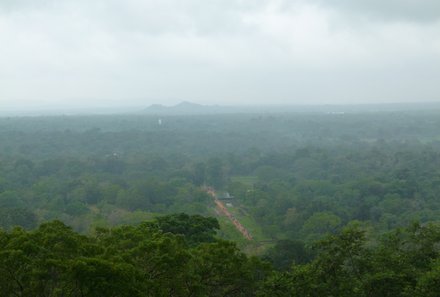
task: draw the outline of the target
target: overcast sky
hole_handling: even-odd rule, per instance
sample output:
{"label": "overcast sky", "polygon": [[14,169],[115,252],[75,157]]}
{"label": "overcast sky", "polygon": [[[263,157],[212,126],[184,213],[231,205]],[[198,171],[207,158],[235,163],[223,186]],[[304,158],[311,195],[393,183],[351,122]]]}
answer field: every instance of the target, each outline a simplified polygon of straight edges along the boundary
{"label": "overcast sky", "polygon": [[183,100],[206,104],[291,104],[413,102],[440,101],[440,0],[154,0],[0,0],[0,106],[71,105],[147,105],[152,103],[173,104]]}

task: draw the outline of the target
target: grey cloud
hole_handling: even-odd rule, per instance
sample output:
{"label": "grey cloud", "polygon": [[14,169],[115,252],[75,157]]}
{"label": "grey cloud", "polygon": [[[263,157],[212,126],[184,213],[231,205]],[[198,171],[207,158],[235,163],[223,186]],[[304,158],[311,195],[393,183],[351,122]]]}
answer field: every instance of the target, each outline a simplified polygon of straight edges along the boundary
{"label": "grey cloud", "polygon": [[[0,70],[0,100],[23,102],[21,98],[36,102],[42,98],[56,102],[71,102],[72,98],[99,98],[100,102],[117,101],[122,98],[153,98],[160,100],[179,98],[206,103],[300,103],[359,102],[388,100],[397,101],[426,100],[439,95],[438,79],[440,75],[440,44],[437,40],[440,24],[431,21],[437,19],[440,1],[382,0],[359,1],[353,0],[147,0],[56,0],[51,1],[23,0],[0,0]],[[367,26],[353,27],[353,18],[363,17]],[[341,27],[332,28],[335,16],[341,19]],[[82,99],[85,104],[94,100]]]}
{"label": "grey cloud", "polygon": [[427,22],[435,21],[440,19],[440,0],[306,0],[307,3],[314,3],[327,8],[341,11],[344,13],[355,13],[360,16],[378,19],[385,21],[391,21],[395,20],[404,21]]}
{"label": "grey cloud", "polygon": [[31,11],[37,9],[43,9],[51,6],[57,3],[53,0],[40,0],[36,1],[30,0],[1,0],[0,3],[0,13],[7,13],[22,12]]}
{"label": "grey cloud", "polygon": [[265,6],[270,0],[251,1],[247,0],[212,0],[208,1],[198,0],[127,0],[123,1],[117,0],[43,0],[39,1],[25,0],[0,0],[0,12],[7,13],[24,13],[37,10],[50,11],[53,15],[69,13],[70,16],[78,15],[83,18],[93,21],[94,25],[103,26],[115,31],[122,31],[141,32],[149,34],[179,33],[186,32],[200,34],[233,33],[239,31],[244,27],[241,21],[241,13],[248,12]]}

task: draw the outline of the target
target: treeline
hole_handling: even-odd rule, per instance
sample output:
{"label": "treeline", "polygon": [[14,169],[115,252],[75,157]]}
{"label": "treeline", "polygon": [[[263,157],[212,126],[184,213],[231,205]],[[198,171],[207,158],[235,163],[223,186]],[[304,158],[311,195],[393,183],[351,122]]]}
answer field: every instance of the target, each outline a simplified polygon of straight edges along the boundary
{"label": "treeline", "polygon": [[[237,198],[233,203],[237,216],[250,217],[246,223],[255,224],[258,233],[256,237],[279,242],[275,249],[308,247],[327,234],[336,234],[352,221],[357,221],[369,232],[378,237],[389,230],[407,225],[415,221],[424,223],[440,221],[440,139],[438,110],[427,113],[368,113],[338,115],[318,113],[305,113],[190,116],[161,116],[161,125],[156,116],[149,115],[0,118],[0,227],[8,230],[18,225],[30,230],[47,221],[58,219],[82,234],[87,234],[97,227],[111,227],[123,224],[136,224],[159,215],[184,212],[190,214],[215,215],[212,199],[201,189],[204,184],[230,193]],[[296,261],[306,261],[311,255],[304,255]]]}
{"label": "treeline", "polygon": [[225,182],[222,165],[214,158],[206,162],[196,163],[183,156],[165,159],[159,156],[147,156],[131,159],[123,159],[115,154],[97,158],[77,159],[69,157],[43,160],[17,159],[0,160],[0,215],[0,227],[7,229],[17,225],[30,229],[36,227],[39,222],[56,219],[64,221],[78,231],[87,232],[95,226],[112,226],[123,223],[137,223],[158,214],[182,212],[207,215],[212,204],[212,199],[200,186],[205,183],[216,185]]}
{"label": "treeline", "polygon": [[[339,230],[350,221],[356,220],[379,233],[400,226],[404,226],[414,221],[428,222],[433,221],[440,221],[440,152],[427,146],[421,146],[417,149],[404,149],[383,144],[372,148],[368,147],[354,151],[347,149],[333,150],[317,148],[307,148],[284,154],[274,154],[263,156],[252,166],[246,165],[250,170],[245,175],[252,175],[256,178],[251,186],[239,179],[228,184],[228,189],[247,209],[263,228],[268,236],[275,238],[293,238],[312,242],[324,234]],[[235,167],[244,164],[237,160]]]}
{"label": "treeline", "polygon": [[[4,118],[0,117],[0,152],[3,157],[27,158],[34,160],[69,156],[77,158],[96,157],[117,153],[126,157],[158,154],[164,157],[180,154],[194,158],[206,158],[229,153],[242,154],[256,149],[262,153],[279,152],[287,152],[308,146],[329,147],[341,146],[355,149],[379,142],[386,142],[390,144],[409,146],[428,143],[436,148],[440,147],[438,128],[440,124],[440,111],[434,110],[430,112],[388,112],[350,113],[341,115],[318,113],[238,114],[224,115],[165,116],[143,115],[77,116],[28,117]],[[160,118],[162,124],[157,123]]]}
{"label": "treeline", "polygon": [[213,238],[219,223],[214,219],[181,214],[161,218],[135,226],[123,226],[112,229],[97,229],[92,236],[80,235],[59,221],[45,223],[33,232],[17,228],[8,233],[0,231],[0,295],[5,297],[14,296],[67,296],[95,297],[110,296],[149,296],[153,297],[166,296],[251,296],[256,292],[258,284],[268,272],[268,266],[256,258],[250,258],[239,251],[235,244]]}
{"label": "treeline", "polygon": [[271,273],[269,277],[265,279],[257,296],[266,296],[289,297],[293,296],[314,297],[322,296],[359,297],[375,296],[410,297],[435,297],[439,296],[440,268],[440,249],[438,248],[440,240],[440,230],[439,225],[429,224],[424,226],[416,223],[407,228],[398,228],[382,236],[377,240],[368,239],[365,231],[355,226],[347,227],[335,235],[329,236],[314,245],[316,256],[310,263],[293,265],[287,271]]}
{"label": "treeline", "polygon": [[[379,144],[355,150],[344,147],[338,149],[307,147],[284,153],[264,153],[256,151],[243,154],[228,154],[202,159],[195,159],[182,155],[167,158],[159,155],[131,157],[112,155],[82,159],[69,157],[43,160],[17,159],[12,158],[0,161],[0,214],[0,226],[7,229],[15,225],[31,228],[46,220],[60,219],[79,231],[86,232],[96,226],[113,226],[119,224],[137,223],[158,214],[182,212],[193,214],[211,215],[213,205],[210,197],[202,190],[201,186],[208,185],[228,191],[236,197],[236,202],[254,218],[268,238],[301,240],[310,243],[328,233],[338,231],[350,221],[357,220],[378,233],[414,222],[440,221],[440,152],[424,144],[412,149]],[[243,181],[241,177],[250,178],[251,182]]]}
{"label": "treeline", "polygon": [[414,224],[404,229],[397,229],[373,241],[362,228],[353,224],[335,235],[329,236],[316,244],[310,258],[303,263],[290,263],[283,271],[275,270],[270,262],[243,254],[234,243],[217,239],[214,234],[219,227],[217,220],[195,215],[175,214],[142,223],[136,226],[122,226],[110,229],[99,228],[87,236],[79,234],[59,221],[45,223],[32,231],[16,228],[8,232],[0,231],[0,296],[18,296],[48,297],[57,296],[75,297],[108,296],[146,296],[157,297],[164,296],[273,297],[358,296],[429,297],[438,296],[440,273],[440,226],[432,224],[424,225]]}

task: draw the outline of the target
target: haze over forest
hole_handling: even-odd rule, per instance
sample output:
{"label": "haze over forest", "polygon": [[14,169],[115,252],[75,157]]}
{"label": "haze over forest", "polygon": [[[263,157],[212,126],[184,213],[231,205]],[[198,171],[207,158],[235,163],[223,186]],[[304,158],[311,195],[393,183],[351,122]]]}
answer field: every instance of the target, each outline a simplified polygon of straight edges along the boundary
{"label": "haze over forest", "polygon": [[125,0],[0,0],[0,297],[12,297],[440,297],[440,0]]}

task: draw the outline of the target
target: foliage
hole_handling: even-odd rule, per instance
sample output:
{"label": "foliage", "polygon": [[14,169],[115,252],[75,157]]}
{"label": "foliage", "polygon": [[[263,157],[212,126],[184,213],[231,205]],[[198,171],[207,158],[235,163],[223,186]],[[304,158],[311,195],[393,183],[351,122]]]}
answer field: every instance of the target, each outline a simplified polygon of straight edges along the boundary
{"label": "foliage", "polygon": [[[163,125],[157,125],[157,116],[136,115],[0,118],[0,296],[366,296],[438,296],[440,231],[435,222],[440,221],[440,119],[438,111],[396,113],[378,112],[337,115],[321,113],[251,114],[197,116],[162,116]],[[244,254],[232,243],[218,239],[215,235],[233,231],[220,231],[217,220],[205,216],[215,214],[213,200],[203,186],[212,186],[235,197],[231,211],[255,236],[271,243],[251,243],[257,246],[268,247],[263,255],[273,266]]]}
{"label": "foliage", "polygon": [[346,228],[338,234],[329,236],[316,245],[316,257],[308,264],[294,264],[289,271],[284,273],[274,272],[272,276],[266,279],[262,287],[262,296],[269,296],[272,290],[277,292],[277,288],[283,288],[277,296],[394,296],[438,296],[438,285],[439,281],[438,266],[440,255],[439,245],[440,241],[440,225],[429,224],[425,225],[416,224],[404,229],[397,229],[385,235],[380,241],[373,245],[365,236],[365,232],[357,227]]}
{"label": "foliage", "polygon": [[[262,278],[255,273],[263,273],[268,268],[260,262],[241,253],[233,243],[211,239],[210,243],[195,243],[193,238],[205,238],[207,231],[213,232],[219,226],[214,219],[177,215],[162,218],[136,226],[123,226],[112,229],[98,229],[95,236],[82,236],[58,221],[43,224],[33,232],[17,228],[8,233],[0,232],[0,288],[1,296],[194,296],[247,296],[256,290],[258,281]],[[189,234],[165,233],[156,226],[165,226],[177,230],[182,222],[192,230]],[[191,246],[185,242],[190,242],[195,245]]]}
{"label": "foliage", "polygon": [[[403,296],[438,296],[440,252],[440,225],[429,224],[425,225],[415,224],[404,229],[395,229],[374,244],[359,227],[351,226],[334,235],[330,235],[315,245],[315,257],[304,263],[292,263],[291,267],[282,272],[274,269],[265,262],[254,257],[249,257],[240,251],[234,243],[214,238],[209,242],[194,242],[190,238],[202,238],[208,230],[214,231],[216,227],[212,219],[179,215],[168,216],[135,226],[128,225],[110,229],[98,228],[93,236],[80,235],[59,221],[44,223],[32,232],[17,227],[9,232],[0,231],[0,296],[116,296],[217,296],[221,297],[274,296]],[[165,232],[158,228],[164,221],[170,229],[178,230],[182,222],[187,226],[196,224],[188,234]],[[299,248],[298,243],[285,243]]]}

